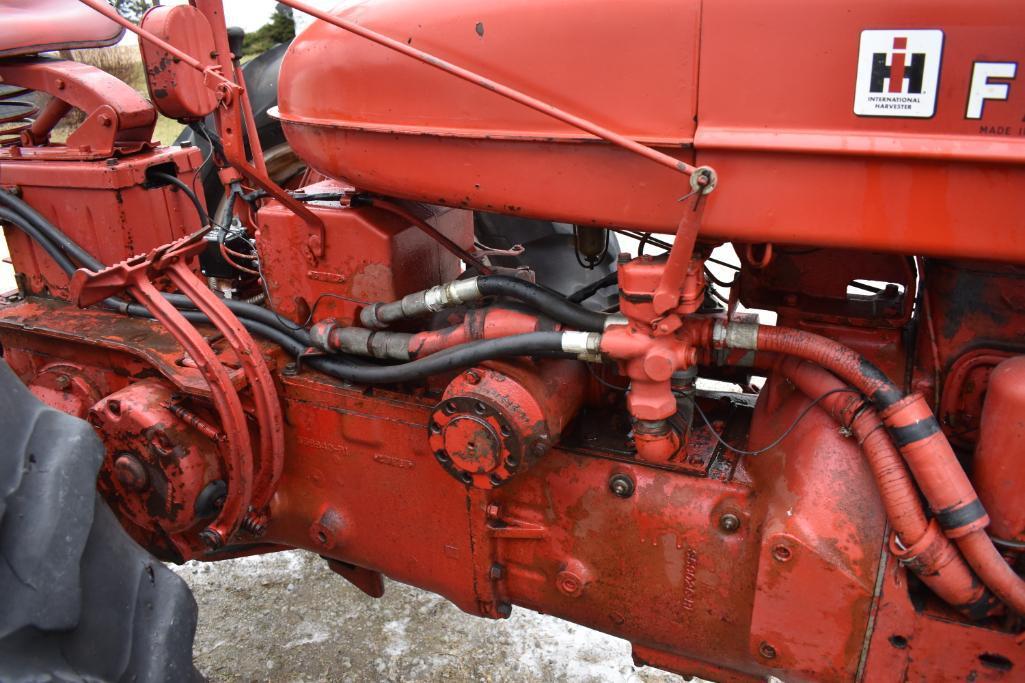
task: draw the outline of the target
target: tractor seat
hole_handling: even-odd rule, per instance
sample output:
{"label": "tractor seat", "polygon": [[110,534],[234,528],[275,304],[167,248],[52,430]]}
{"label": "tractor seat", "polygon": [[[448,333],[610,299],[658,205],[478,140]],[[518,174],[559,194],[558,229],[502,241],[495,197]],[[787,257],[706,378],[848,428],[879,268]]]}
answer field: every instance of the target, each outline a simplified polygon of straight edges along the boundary
{"label": "tractor seat", "polygon": [[122,27],[77,0],[0,0],[0,58],[71,49],[104,47],[119,42],[124,32]]}

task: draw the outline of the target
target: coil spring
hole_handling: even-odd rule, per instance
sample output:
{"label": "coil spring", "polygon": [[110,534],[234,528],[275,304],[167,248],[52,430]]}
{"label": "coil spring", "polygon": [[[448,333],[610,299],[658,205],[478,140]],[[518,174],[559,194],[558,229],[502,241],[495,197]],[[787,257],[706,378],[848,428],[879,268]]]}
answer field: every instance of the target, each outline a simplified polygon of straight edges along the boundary
{"label": "coil spring", "polygon": [[40,109],[34,102],[24,99],[14,99],[32,91],[25,88],[16,87],[5,90],[0,90],[0,147],[15,145],[20,143],[21,133],[31,127],[34,117]]}

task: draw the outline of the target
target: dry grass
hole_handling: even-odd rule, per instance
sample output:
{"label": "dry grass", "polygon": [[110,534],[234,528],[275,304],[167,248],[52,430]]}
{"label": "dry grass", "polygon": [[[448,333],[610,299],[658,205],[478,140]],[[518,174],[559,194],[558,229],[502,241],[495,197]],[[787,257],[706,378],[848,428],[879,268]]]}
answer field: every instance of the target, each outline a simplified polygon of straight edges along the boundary
{"label": "dry grass", "polygon": [[138,48],[126,45],[97,49],[76,50],[71,53],[72,58],[76,61],[97,67],[130,85],[137,90],[145,91],[144,70]]}
{"label": "dry grass", "polygon": [[[79,50],[71,52],[71,57],[76,61],[97,67],[126,83],[148,98],[145,81],[145,74],[138,48],[134,46],[117,46],[108,48]],[[184,126],[175,121],[159,115],[153,138],[166,145],[173,143]],[[65,140],[68,134],[83,121],[84,115],[80,110],[72,110],[54,132],[52,139],[59,142]]]}

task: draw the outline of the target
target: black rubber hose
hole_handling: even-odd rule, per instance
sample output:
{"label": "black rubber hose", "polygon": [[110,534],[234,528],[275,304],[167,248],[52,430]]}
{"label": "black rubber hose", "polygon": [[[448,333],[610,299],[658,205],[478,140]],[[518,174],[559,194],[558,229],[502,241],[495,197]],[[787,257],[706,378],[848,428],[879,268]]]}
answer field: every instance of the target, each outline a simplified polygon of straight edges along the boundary
{"label": "black rubber hose", "polygon": [[587,299],[605,287],[618,283],[618,271],[614,271],[601,278],[581,288],[567,297],[568,301],[575,303],[579,303]]}
{"label": "black rubber hose", "polygon": [[[0,207],[0,221],[5,222],[18,228],[39,245],[57,264],[69,277],[75,271],[75,267],[66,254],[62,251],[41,233],[33,223],[29,221],[21,214],[5,207]],[[4,194],[1,190],[0,194]]]}
{"label": "black rubber hose", "polygon": [[[30,205],[23,200],[5,191],[0,190],[0,205],[5,207],[19,214],[28,222],[72,259],[90,270],[98,271],[104,268],[103,264],[40,214]],[[40,241],[40,247],[46,248]]]}
{"label": "black rubber hose", "polygon": [[[362,384],[389,384],[416,381],[434,375],[473,366],[488,360],[520,356],[576,357],[562,349],[562,332],[534,332],[525,334],[464,344],[417,360],[395,365],[357,365],[346,359],[334,356],[308,356],[303,362],[316,370],[345,381]],[[306,348],[278,330],[258,323],[248,323],[247,329],[276,343],[295,355],[302,353]]]}
{"label": "black rubber hose", "polygon": [[[105,268],[103,264],[22,200],[0,189],[0,204],[6,205],[9,217],[4,219],[24,231],[51,256],[69,276],[77,269],[67,256],[69,256],[87,269],[97,272]],[[236,300],[222,299],[223,303],[238,317],[249,318],[280,329],[302,343],[309,344],[308,333],[299,325],[290,326],[274,312],[262,307]],[[194,303],[186,296],[179,294],[164,294],[166,298],[177,308],[195,309]],[[124,307],[111,304],[116,308]]]}
{"label": "black rubber hose", "polygon": [[211,224],[210,218],[195,192],[185,182],[173,175],[161,172],[152,172],[149,177],[158,180],[163,181],[175,186],[187,196],[193,204],[201,222],[201,226],[205,227]]}
{"label": "black rubber hose", "polygon": [[529,282],[508,276],[496,275],[478,276],[477,284],[482,296],[503,296],[515,299],[526,304],[550,318],[562,323],[575,330],[598,332],[604,331],[607,315],[586,309],[578,304],[569,301],[561,295]]}

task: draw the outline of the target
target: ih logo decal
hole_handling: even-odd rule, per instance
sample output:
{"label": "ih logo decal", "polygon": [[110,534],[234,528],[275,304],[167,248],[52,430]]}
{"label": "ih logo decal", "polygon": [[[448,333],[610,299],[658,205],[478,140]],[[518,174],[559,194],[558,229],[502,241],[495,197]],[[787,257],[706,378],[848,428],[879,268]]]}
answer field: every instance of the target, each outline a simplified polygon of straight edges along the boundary
{"label": "ih logo decal", "polygon": [[928,118],[934,115],[942,55],[943,33],[939,30],[864,30],[861,35],[854,107],[854,113],[861,116]]}

